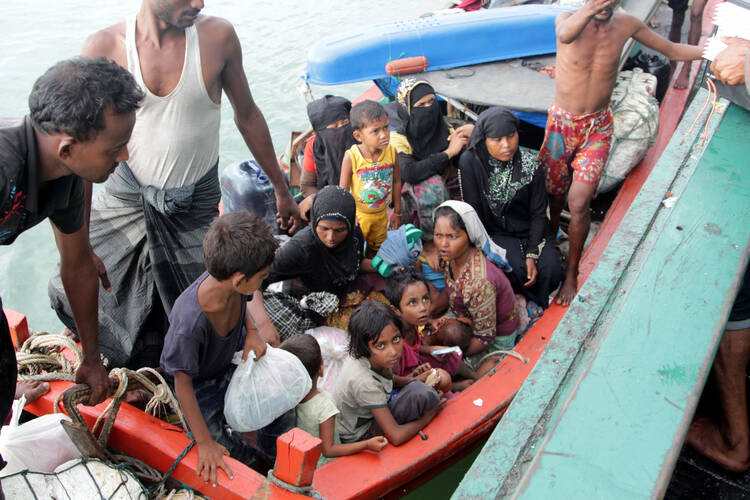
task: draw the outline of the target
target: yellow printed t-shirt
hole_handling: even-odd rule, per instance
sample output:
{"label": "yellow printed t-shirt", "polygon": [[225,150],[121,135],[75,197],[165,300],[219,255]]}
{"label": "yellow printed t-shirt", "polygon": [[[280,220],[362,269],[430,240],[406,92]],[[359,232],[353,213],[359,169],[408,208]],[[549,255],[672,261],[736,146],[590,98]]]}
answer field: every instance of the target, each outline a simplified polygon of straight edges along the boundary
{"label": "yellow printed t-shirt", "polygon": [[356,143],[348,150],[352,164],[352,180],[351,191],[357,204],[357,210],[366,213],[385,211],[391,202],[393,177],[393,171],[396,160],[396,150],[390,143],[383,151],[377,161],[373,162],[363,157]]}

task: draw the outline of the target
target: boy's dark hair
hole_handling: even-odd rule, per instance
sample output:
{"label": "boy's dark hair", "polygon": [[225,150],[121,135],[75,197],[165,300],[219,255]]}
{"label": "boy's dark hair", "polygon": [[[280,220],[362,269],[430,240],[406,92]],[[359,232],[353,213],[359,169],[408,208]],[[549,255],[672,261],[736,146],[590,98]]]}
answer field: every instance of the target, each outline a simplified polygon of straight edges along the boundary
{"label": "boy's dark hair", "polygon": [[422,282],[429,292],[429,282],[415,267],[411,266],[394,271],[391,273],[387,280],[385,288],[385,295],[393,306],[400,310],[400,304],[404,291],[409,285]]}
{"label": "boy's dark hair", "polygon": [[103,57],[94,58],[77,57],[72,59],[61,61],[50,68],[35,82],[29,97],[29,104],[31,121],[35,127],[46,134],[61,133],[69,135],[78,141],[84,142],[92,139],[105,127],[104,110],[110,108],[117,114],[125,114],[136,110],[144,97],[144,93],[137,84],[131,73],[116,63]]}
{"label": "boy's dark hair", "polygon": [[443,206],[436,209],[434,213],[434,222],[436,222],[439,217],[444,216],[450,217],[451,224],[454,229],[460,229],[466,232],[467,230],[464,221],[454,209],[448,206]]}
{"label": "boy's dark hair", "polygon": [[278,245],[264,221],[244,210],[223,215],[213,220],[203,241],[203,250],[205,266],[210,275],[221,281],[229,278],[236,272],[240,272],[249,278],[272,263],[276,249]]}
{"label": "boy's dark hair", "polygon": [[310,376],[313,381],[318,373],[322,364],[322,356],[320,347],[318,342],[313,336],[306,334],[299,334],[291,337],[281,343],[279,347],[295,355],[300,360]]}
{"label": "boy's dark hair", "polygon": [[451,346],[455,345],[461,348],[464,353],[468,350],[473,333],[471,327],[466,323],[453,319],[449,319],[440,327],[436,333],[437,341],[442,345]]}
{"label": "boy's dark hair", "polygon": [[367,126],[367,124],[384,116],[387,114],[385,108],[378,102],[371,100],[364,100],[353,106],[350,113],[350,123],[354,131],[355,130],[359,130]]}
{"label": "boy's dark hair", "polygon": [[356,359],[361,358],[369,358],[371,354],[369,343],[377,339],[385,327],[391,324],[400,332],[403,330],[403,324],[401,320],[392,308],[382,302],[369,300],[371,301],[364,301],[354,312],[351,316],[348,324],[348,328],[350,335],[349,352],[352,357]]}

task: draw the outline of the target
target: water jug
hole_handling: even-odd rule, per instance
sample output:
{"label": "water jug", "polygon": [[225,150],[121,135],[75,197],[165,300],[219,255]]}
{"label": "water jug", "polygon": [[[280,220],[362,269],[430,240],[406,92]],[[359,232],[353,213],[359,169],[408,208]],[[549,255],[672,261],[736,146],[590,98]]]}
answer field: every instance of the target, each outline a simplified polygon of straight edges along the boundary
{"label": "water jug", "polygon": [[271,230],[272,234],[279,234],[279,229],[276,220],[276,203],[273,185],[255,160],[248,160],[233,164],[225,168],[220,177],[223,209],[225,213],[246,210],[265,221]]}

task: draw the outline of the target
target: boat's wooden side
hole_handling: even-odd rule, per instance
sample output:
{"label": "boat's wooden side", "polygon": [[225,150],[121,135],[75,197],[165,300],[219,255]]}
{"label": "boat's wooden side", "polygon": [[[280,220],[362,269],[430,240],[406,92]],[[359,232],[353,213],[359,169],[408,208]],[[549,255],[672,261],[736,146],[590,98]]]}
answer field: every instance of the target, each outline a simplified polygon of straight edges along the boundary
{"label": "boat's wooden side", "polygon": [[[658,497],[663,495],[705,379],[737,286],[748,257],[750,180],[741,171],[750,149],[745,137],[750,133],[750,113],[735,107],[730,108],[711,144],[704,150],[701,146],[702,122],[683,144],[679,143],[703,104],[704,90],[695,102],[607,248],[533,372],[455,494],[453,498],[483,498],[501,496],[540,498],[553,490],[561,496],[599,496],[617,493],[640,497]],[[679,198],[674,208],[664,208],[660,202],[667,190]],[[721,116],[716,116],[708,128],[709,136],[715,131]]]}

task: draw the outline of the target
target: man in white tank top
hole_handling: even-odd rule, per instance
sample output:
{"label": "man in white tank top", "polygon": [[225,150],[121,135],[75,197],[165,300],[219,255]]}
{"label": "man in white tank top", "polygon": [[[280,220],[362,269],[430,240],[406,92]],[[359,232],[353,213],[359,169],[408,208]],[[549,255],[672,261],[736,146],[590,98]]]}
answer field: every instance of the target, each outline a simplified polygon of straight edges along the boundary
{"label": "man in white tank top", "polygon": [[[106,56],[131,72],[146,94],[128,147],[130,158],[118,179],[111,179],[92,207],[90,229],[94,256],[105,291],[100,289],[100,329],[104,351],[113,365],[132,365],[138,347],[133,345],[149,320],[158,326],[150,329],[159,332],[167,321],[164,314],[152,321],[154,310],[161,309],[168,314],[175,298],[202,270],[201,240],[216,213],[219,191],[215,170],[219,153],[220,104],[223,91],[228,97],[234,110],[236,124],[250,150],[274,185],[280,226],[294,233],[299,223],[299,213],[279,168],[266,121],[252,98],[242,63],[242,48],[233,26],[228,20],[199,14],[205,3],[201,0],[144,0],[137,15],[93,34],[85,41],[82,52],[89,57]],[[259,301],[252,301],[250,308],[263,337],[273,342],[278,336]],[[53,307],[65,324],[69,311],[58,276],[50,281],[50,296]],[[151,205],[155,206],[161,221],[154,232]],[[158,266],[174,269],[160,274]]]}

